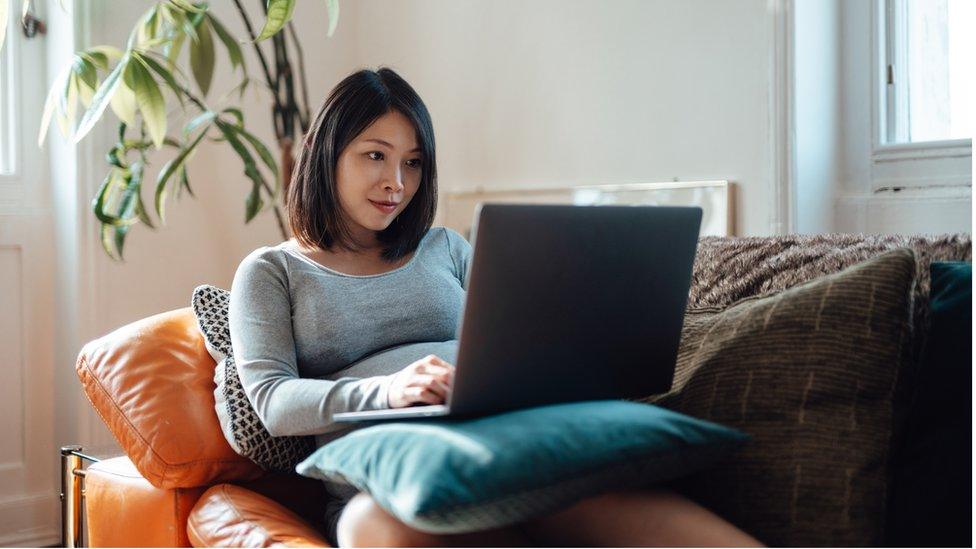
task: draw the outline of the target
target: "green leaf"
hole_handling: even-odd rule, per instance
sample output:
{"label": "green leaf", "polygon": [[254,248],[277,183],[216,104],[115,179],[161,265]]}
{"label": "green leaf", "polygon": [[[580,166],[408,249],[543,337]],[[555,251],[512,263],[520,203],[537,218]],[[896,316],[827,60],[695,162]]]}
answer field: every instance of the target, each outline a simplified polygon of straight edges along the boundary
{"label": "green leaf", "polygon": [[[72,68],[75,78],[74,84],[77,93],[86,109],[90,105],[91,101],[98,86],[96,65],[90,61],[85,53],[78,53],[75,57]],[[71,117],[73,120],[73,111]]]}
{"label": "green leaf", "polygon": [[158,4],[155,4],[145,12],[139,19],[136,24],[131,30],[128,37],[125,48],[127,51],[131,51],[141,44],[147,39],[146,32],[146,25],[154,18],[158,8]]}
{"label": "green leaf", "polygon": [[153,142],[157,149],[161,148],[166,135],[166,117],[165,102],[157,84],[147,69],[140,63],[130,63],[128,74],[131,78],[138,106]]}
{"label": "green leaf", "polygon": [[[109,150],[106,154],[106,160],[110,165],[122,168],[126,167],[123,162],[124,157],[125,159],[124,149],[118,146],[115,146]],[[119,157],[121,152],[122,158]]]}
{"label": "green leaf", "polygon": [[59,91],[63,89],[65,84],[64,81],[70,73],[71,66],[66,66],[57,77],[49,90],[43,111],[39,130],[38,143],[38,147],[42,147],[49,127],[51,122],[51,118],[58,103]]}
{"label": "green leaf", "polygon": [[170,0],[172,4],[176,6],[185,11],[200,13],[205,12],[207,8],[205,7],[196,6],[193,4],[185,0]]}
{"label": "green leaf", "polygon": [[112,196],[117,189],[124,187],[125,182],[120,170],[113,168],[103,181],[99,190],[92,202],[93,213],[100,222],[113,226],[130,225],[138,221],[136,218],[125,220],[115,215],[106,213],[105,210],[111,200]]}
{"label": "green leaf", "polygon": [[186,136],[193,132],[196,128],[205,123],[209,123],[216,117],[216,113],[209,111],[205,111],[192,120],[184,127],[183,132],[184,136]]}
{"label": "green leaf", "polygon": [[86,84],[92,89],[96,89],[98,85],[97,78],[97,72],[95,64],[86,57],[88,57],[85,53],[80,53],[75,55],[72,66],[72,70],[82,82]]}
{"label": "green leaf", "polygon": [[246,199],[245,223],[248,223],[260,212],[264,205],[264,203],[260,195],[260,187],[254,184]]}
{"label": "green leaf", "polygon": [[77,100],[79,92],[79,87],[77,74],[72,71],[68,78],[68,83],[64,96],[62,97],[65,110],[61,111],[58,121],[63,134],[67,135],[73,127],[77,109]]}
{"label": "green leaf", "polygon": [[204,18],[196,28],[199,40],[191,44],[190,51],[190,62],[193,75],[203,95],[206,96],[209,90],[211,84],[215,57],[212,38],[209,25]]}
{"label": "green leaf", "polygon": [[139,45],[143,45],[148,41],[156,38],[156,32],[158,25],[158,5],[153,5],[146,13],[137,29],[137,40]]}
{"label": "green leaf", "polygon": [[[122,58],[124,54],[120,49],[107,45],[92,46],[86,50],[89,54],[96,54],[104,56],[109,60],[117,60]],[[107,70],[107,65],[103,68]]]}
{"label": "green leaf", "polygon": [[136,203],[135,199],[139,192],[141,184],[144,164],[140,161],[132,163],[129,177],[123,190],[117,214],[118,218],[130,225],[135,223],[138,219],[135,215]]}
{"label": "green leaf", "polygon": [[275,184],[273,188],[273,196],[276,197],[280,194],[280,179],[276,162],[270,151],[258,138],[242,129],[238,131],[251,145],[258,153],[266,165],[271,170]]}
{"label": "green leaf", "polygon": [[257,42],[264,40],[272,36],[281,30],[291,19],[296,0],[268,0],[267,9],[267,18],[264,27],[259,35],[254,41]]}
{"label": "green leaf", "polygon": [[145,66],[160,75],[182,105],[184,104],[183,95],[182,90],[170,71],[168,70],[151,57],[146,55],[133,54]]}
{"label": "green leaf", "polygon": [[64,87],[62,93],[59,97],[58,111],[59,115],[59,122],[61,125],[62,134],[66,135],[65,118],[69,108],[69,104],[68,99],[71,94],[72,88],[76,86],[75,82],[76,78],[76,75],[72,69],[68,74],[64,83]]}
{"label": "green leaf", "polygon": [[236,120],[236,127],[243,128],[244,124],[244,118],[243,114],[241,110],[237,108],[227,108],[220,112],[223,113],[228,113],[234,116]]}
{"label": "green leaf", "polygon": [[170,178],[179,168],[183,166],[187,158],[201,141],[208,131],[205,129],[185,148],[175,157],[165,164],[158,174],[155,193],[155,207],[157,215],[162,223],[165,224],[165,209],[166,185]]}
{"label": "green leaf", "polygon": [[172,13],[171,10],[176,9],[174,6],[169,3],[163,3],[158,5],[159,7],[159,12],[163,22],[167,24],[172,27],[178,24]]}
{"label": "green leaf", "polygon": [[331,37],[334,33],[337,26],[339,15],[339,4],[338,0],[326,0],[327,10],[329,23],[328,27],[327,36]]}
{"label": "green leaf", "polygon": [[102,224],[100,229],[102,246],[107,255],[112,259],[118,261],[118,258],[112,253],[114,227],[109,224]]}
{"label": "green leaf", "polygon": [[171,43],[174,39],[171,37],[156,37],[158,38],[151,39],[141,43],[139,49],[147,51],[154,47]]}
{"label": "green leaf", "polygon": [[105,54],[98,52],[83,51],[75,54],[83,58],[94,66],[103,70],[108,70],[108,58]]}
{"label": "green leaf", "polygon": [[243,96],[250,82],[249,78],[245,76],[239,85],[238,84],[239,94],[238,99],[241,100],[243,99]]}
{"label": "green leaf", "polygon": [[240,46],[238,42],[215,17],[209,14],[206,17],[215,32],[226,48],[233,68],[240,66],[246,74],[246,68],[244,65],[244,60]]}
{"label": "green leaf", "polygon": [[140,161],[136,161],[132,166],[119,205],[118,216],[121,220],[132,222],[115,227],[115,243],[119,258],[123,259],[124,244],[125,238],[132,224],[141,219],[138,212],[141,201],[141,184],[144,164]]}
{"label": "green leaf", "polygon": [[132,126],[136,125],[137,104],[135,94],[133,90],[123,82],[117,89],[110,101],[111,108],[118,118],[127,125]]}
{"label": "green leaf", "polygon": [[141,194],[140,192],[137,196],[136,211],[136,215],[140,221],[147,225],[151,230],[156,228],[149,217],[146,211]]}
{"label": "green leaf", "polygon": [[87,109],[90,105],[94,97],[95,88],[90,87],[79,79],[77,89],[78,98],[81,100],[83,107]]}
{"label": "green leaf", "polygon": [[4,43],[9,13],[9,0],[0,0],[0,50],[1,52]]}
{"label": "green leaf", "polygon": [[252,181],[252,189],[247,198],[246,202],[245,223],[250,222],[259,212],[263,206],[263,202],[260,195],[261,186],[265,183],[264,178],[257,166],[251,154],[237,136],[236,132],[237,128],[218,119],[216,123],[227,141],[241,158],[244,164],[245,175]]}
{"label": "green leaf", "polygon": [[164,47],[164,55],[166,56],[168,68],[172,71],[175,70],[177,61],[186,37],[185,33],[174,31],[174,37],[172,41]]}
{"label": "green leaf", "polygon": [[125,237],[129,229],[129,226],[124,226],[120,227],[115,227],[115,246],[120,260],[124,260],[123,254],[123,250]]}
{"label": "green leaf", "polygon": [[245,138],[245,139],[259,155],[266,166],[270,169],[273,174],[277,175],[278,171],[277,165],[274,156],[270,151],[258,138],[241,127],[234,128],[235,133]]}
{"label": "green leaf", "polygon": [[83,116],[75,133],[74,141],[76,143],[82,139],[87,134],[102,115],[119,85],[122,82],[121,75],[128,65],[129,60],[128,56],[123,56],[116,68],[109,74],[99,87],[89,107]]}
{"label": "green leaf", "polygon": [[188,171],[185,165],[181,167],[180,180],[182,189],[184,187],[191,197],[196,198],[195,195],[190,186],[188,178]]}
{"label": "green leaf", "polygon": [[180,28],[183,30],[185,35],[190,37],[192,42],[198,42],[199,38],[194,24],[187,15],[187,14],[178,10],[173,13],[174,18],[178,20]]}

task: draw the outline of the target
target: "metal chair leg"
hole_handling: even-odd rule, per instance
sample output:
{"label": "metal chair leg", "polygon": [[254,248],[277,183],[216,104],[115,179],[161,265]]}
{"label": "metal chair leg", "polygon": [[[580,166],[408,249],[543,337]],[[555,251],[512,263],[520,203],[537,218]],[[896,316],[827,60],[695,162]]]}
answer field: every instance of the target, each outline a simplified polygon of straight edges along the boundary
{"label": "metal chair leg", "polygon": [[83,481],[86,473],[83,467],[83,460],[94,462],[100,461],[96,458],[83,454],[83,448],[79,445],[62,446],[60,450],[61,458],[61,547],[71,548],[82,547],[82,538],[83,534],[81,506],[84,493]]}

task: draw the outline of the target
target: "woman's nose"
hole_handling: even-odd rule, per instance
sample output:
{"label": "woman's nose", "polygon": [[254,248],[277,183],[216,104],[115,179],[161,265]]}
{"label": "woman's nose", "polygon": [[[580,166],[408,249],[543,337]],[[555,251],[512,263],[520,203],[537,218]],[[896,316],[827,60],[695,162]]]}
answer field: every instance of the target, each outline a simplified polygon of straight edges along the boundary
{"label": "woman's nose", "polygon": [[394,192],[398,192],[404,188],[401,179],[401,169],[394,167],[385,173],[384,180],[384,188]]}

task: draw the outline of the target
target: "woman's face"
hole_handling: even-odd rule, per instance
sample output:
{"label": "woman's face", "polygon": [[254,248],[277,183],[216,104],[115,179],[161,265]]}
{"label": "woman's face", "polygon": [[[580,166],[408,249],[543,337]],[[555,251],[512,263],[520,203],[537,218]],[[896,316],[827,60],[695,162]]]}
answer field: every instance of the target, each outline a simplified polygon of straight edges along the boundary
{"label": "woman's face", "polygon": [[[339,156],[336,177],[337,191],[342,212],[356,241],[361,245],[374,246],[376,232],[386,229],[407,206],[419,188],[423,166],[414,127],[406,116],[395,110],[387,113],[376,120],[355,138]],[[386,208],[378,207],[376,203],[395,203],[393,207]]]}

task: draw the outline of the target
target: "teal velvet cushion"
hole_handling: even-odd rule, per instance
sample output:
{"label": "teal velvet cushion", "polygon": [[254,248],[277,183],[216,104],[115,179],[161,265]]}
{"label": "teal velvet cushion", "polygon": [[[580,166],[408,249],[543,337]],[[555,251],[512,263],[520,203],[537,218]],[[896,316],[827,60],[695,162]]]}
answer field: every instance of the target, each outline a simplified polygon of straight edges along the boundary
{"label": "teal velvet cushion", "polygon": [[931,262],[930,327],[916,380],[904,443],[894,469],[894,481],[888,517],[886,545],[901,546],[960,547],[972,543],[972,308],[972,264],[968,262]]}
{"label": "teal velvet cushion", "polygon": [[603,400],[542,406],[473,419],[449,419],[387,422],[356,430],[318,449],[296,467],[297,472],[308,477],[346,482],[370,494],[378,504],[409,526],[431,533],[460,533],[504,526],[567,507],[582,498],[615,489],[630,488],[672,479],[711,464],[749,438],[744,433],[655,406],[627,401]]}

